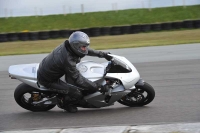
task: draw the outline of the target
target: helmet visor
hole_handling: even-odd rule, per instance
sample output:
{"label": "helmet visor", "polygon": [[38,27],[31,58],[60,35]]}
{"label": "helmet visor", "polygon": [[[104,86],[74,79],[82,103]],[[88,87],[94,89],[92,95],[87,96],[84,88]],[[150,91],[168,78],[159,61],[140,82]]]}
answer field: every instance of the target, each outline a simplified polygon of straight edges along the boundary
{"label": "helmet visor", "polygon": [[78,51],[86,55],[87,53],[88,55],[88,47],[90,46],[83,45],[85,46],[80,46],[79,49],[81,51]]}

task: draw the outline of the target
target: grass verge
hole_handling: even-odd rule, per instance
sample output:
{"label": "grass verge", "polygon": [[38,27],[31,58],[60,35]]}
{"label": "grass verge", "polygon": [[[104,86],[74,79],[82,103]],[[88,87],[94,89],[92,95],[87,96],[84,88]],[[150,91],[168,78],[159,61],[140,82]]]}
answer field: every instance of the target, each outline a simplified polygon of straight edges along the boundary
{"label": "grass verge", "polygon": [[0,18],[0,32],[18,32],[26,30],[29,31],[54,30],[52,29],[77,29],[95,27],[103,27],[107,26],[126,25],[139,24],[150,23],[157,23],[175,21],[181,21],[189,19],[200,19],[200,12],[199,14],[200,5],[196,5],[194,6],[188,6],[185,8],[181,7],[183,6],[172,7],[158,8],[154,8],[150,11],[147,9],[138,9],[120,10],[117,12],[113,11],[99,12],[94,12],[82,14],[80,13],[64,15],[54,15],[42,16],[34,17],[36,16],[22,17]]}
{"label": "grass verge", "polygon": [[[200,29],[197,29],[193,30],[172,31],[159,32],[147,33],[134,34],[132,34],[113,36],[92,37],[91,38],[91,48],[98,49],[98,50],[103,49],[112,49],[125,48],[138,47],[155,46],[172,45],[176,44],[195,43],[199,43],[200,41]],[[51,40],[46,40],[30,41],[26,41],[8,42],[0,43],[0,56],[10,55],[31,54],[48,53],[50,52],[56,47],[64,41],[64,39],[55,39]]]}

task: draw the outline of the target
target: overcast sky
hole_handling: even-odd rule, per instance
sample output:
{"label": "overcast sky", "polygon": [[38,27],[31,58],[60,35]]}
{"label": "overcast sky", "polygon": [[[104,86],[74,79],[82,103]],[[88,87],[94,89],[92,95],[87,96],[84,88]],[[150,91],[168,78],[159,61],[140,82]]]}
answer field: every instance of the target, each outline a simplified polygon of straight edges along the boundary
{"label": "overcast sky", "polygon": [[78,13],[82,12],[81,7],[81,3],[83,6],[84,12],[89,12],[106,11],[116,9],[121,10],[125,9],[142,8],[147,8],[152,7],[150,8],[161,7],[174,6],[191,5],[195,5],[200,4],[200,0],[97,0],[66,0],[0,0],[0,17],[19,16],[24,16],[43,15],[55,14],[72,13]]}

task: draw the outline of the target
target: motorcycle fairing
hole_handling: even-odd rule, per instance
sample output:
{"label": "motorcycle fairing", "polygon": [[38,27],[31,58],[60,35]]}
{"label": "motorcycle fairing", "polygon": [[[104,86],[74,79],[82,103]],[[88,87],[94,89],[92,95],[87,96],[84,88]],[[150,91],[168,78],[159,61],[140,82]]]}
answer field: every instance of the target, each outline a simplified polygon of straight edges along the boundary
{"label": "motorcycle fairing", "polygon": [[125,88],[126,89],[134,88],[134,86],[138,81],[140,78],[140,76],[136,68],[124,57],[119,56],[115,55],[110,55],[115,58],[119,61],[121,61],[121,62],[126,64],[127,66],[131,68],[132,71],[128,73],[107,73],[105,77],[106,78],[110,78],[119,79],[121,81]]}
{"label": "motorcycle fairing", "polygon": [[98,92],[96,92],[87,96],[84,97],[85,100],[89,103],[98,108],[103,107],[109,106],[114,104],[114,102],[118,101],[120,99],[124,96],[131,92],[131,90],[128,90],[124,91],[124,87],[122,85],[118,85],[118,86],[112,89],[111,98],[110,96],[109,102],[106,102],[105,100],[107,95],[103,95],[102,93]]}

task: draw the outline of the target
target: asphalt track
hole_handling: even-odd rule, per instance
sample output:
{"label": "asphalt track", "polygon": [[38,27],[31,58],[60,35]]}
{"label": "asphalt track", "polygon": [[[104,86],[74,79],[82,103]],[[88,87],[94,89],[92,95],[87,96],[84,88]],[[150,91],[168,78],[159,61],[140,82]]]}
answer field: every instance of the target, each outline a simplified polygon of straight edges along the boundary
{"label": "asphalt track", "polygon": [[[128,58],[136,67],[140,73],[141,77],[155,88],[156,96],[154,101],[148,105],[143,107],[132,108],[121,105],[117,102],[114,106],[98,109],[83,109],[79,108],[79,112],[75,114],[65,113],[57,107],[47,112],[31,112],[23,109],[15,103],[13,95],[14,89],[20,82],[16,80],[11,80],[8,76],[7,70],[9,65],[14,64],[32,63],[41,61],[45,54],[37,55],[11,56],[0,57],[1,66],[0,67],[0,130],[32,129],[51,128],[83,127],[93,126],[132,125],[173,123],[192,122],[200,122],[200,44],[188,44],[186,45],[163,46],[157,47],[152,47],[116,50],[107,50],[114,54],[122,55]],[[105,60],[94,59],[100,62]],[[89,60],[94,58],[85,58]]]}

